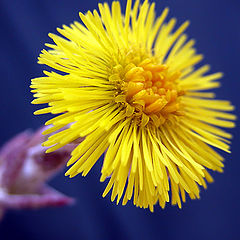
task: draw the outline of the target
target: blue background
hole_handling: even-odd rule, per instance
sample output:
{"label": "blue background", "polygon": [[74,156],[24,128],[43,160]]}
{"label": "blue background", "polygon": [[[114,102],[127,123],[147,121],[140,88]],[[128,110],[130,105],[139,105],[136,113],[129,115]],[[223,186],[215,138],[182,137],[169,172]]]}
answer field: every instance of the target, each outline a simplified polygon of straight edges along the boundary
{"label": "blue background", "polygon": [[[70,180],[61,174],[50,183],[54,186],[69,195],[77,198],[77,205],[70,207],[12,212],[8,212],[0,226],[0,240],[19,239],[30,240],[51,239],[88,239],[92,240],[125,239],[219,239],[240,239],[239,174],[240,163],[239,158],[239,128],[235,128],[232,132],[235,137],[233,141],[231,155],[223,153],[226,163],[224,174],[214,173],[215,183],[209,185],[208,189],[201,192],[201,200],[192,201],[188,199],[182,210],[168,205],[164,211],[157,206],[154,213],[134,207],[131,203],[124,207],[113,204],[108,195],[104,200],[101,195],[107,183],[99,183],[101,159],[86,178],[79,176]],[[97,0],[82,1],[78,0],[40,1],[28,0],[0,0],[0,24],[1,28],[0,47],[0,58],[1,86],[0,90],[1,116],[1,125],[0,144],[19,132],[27,128],[35,129],[44,123],[50,116],[35,116],[31,113],[38,108],[30,104],[32,97],[29,90],[30,79],[42,75],[43,66],[37,65],[37,57],[46,42],[50,41],[47,34],[64,24],[68,25],[75,20],[78,20],[78,11],[92,10],[97,7]],[[226,74],[222,81],[222,87],[216,91],[218,98],[230,99],[239,110],[240,66],[239,68],[240,44],[240,2],[236,0],[162,0],[157,3],[158,15],[165,6],[170,6],[170,16],[176,16],[179,24],[188,19],[192,22],[186,33],[197,40],[196,46],[199,52],[205,55],[204,63],[210,63],[212,67],[212,72],[222,71]]]}

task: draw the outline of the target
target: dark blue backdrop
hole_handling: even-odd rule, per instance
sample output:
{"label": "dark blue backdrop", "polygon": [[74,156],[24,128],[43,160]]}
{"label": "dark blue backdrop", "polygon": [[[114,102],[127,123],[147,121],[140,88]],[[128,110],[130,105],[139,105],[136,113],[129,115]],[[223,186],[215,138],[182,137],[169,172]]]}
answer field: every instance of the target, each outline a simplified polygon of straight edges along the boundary
{"label": "dark blue backdrop", "polygon": [[[226,159],[226,165],[224,174],[214,174],[215,184],[210,184],[207,191],[201,191],[201,200],[187,201],[182,210],[168,205],[164,211],[157,206],[154,213],[134,207],[129,203],[124,207],[112,204],[108,195],[105,199],[100,198],[106,183],[99,183],[100,164],[94,167],[86,179],[80,176],[70,180],[61,174],[51,182],[54,186],[68,194],[77,198],[77,205],[58,209],[47,209],[32,211],[9,212],[0,226],[0,240],[19,239],[30,240],[51,239],[84,239],[97,240],[120,239],[215,239],[240,239],[239,176],[239,134],[239,128],[235,128],[232,132],[235,137],[233,141],[231,155],[223,154]],[[27,128],[36,128],[44,123],[50,116],[35,117],[32,112],[38,108],[30,104],[32,97],[29,91],[30,79],[42,75],[43,67],[37,64],[37,57],[45,42],[50,42],[47,36],[48,32],[55,32],[56,27],[78,20],[78,11],[85,11],[96,8],[97,0],[82,1],[78,0],[61,0],[57,1],[37,0],[0,0],[0,24],[1,28],[0,47],[1,81],[0,95],[1,109],[1,127],[0,144],[15,134]],[[226,74],[222,82],[222,88],[216,91],[219,98],[230,99],[238,108],[239,104],[238,98],[240,83],[239,63],[240,23],[240,2],[236,0],[170,0],[162,0],[157,3],[158,14],[166,5],[171,8],[170,16],[176,16],[180,23],[187,19],[191,20],[191,26],[187,31],[190,36],[196,39],[198,52],[205,54],[205,62],[211,64],[213,71],[222,71]]]}

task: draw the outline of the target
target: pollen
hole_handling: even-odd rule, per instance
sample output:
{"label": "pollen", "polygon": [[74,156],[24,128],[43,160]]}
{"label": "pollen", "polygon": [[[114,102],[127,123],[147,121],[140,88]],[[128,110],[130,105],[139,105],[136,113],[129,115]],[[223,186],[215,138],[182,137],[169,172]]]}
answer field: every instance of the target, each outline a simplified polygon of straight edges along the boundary
{"label": "pollen", "polygon": [[125,106],[129,116],[133,116],[141,125],[152,124],[158,127],[164,123],[172,115],[182,116],[184,113],[181,109],[180,97],[185,93],[178,86],[178,82],[181,72],[179,71],[171,72],[166,64],[160,64],[155,62],[154,59],[147,58],[137,64],[131,63],[127,64],[125,68],[117,66],[114,68],[117,70],[109,79],[118,79],[119,81],[116,85],[117,92],[116,101],[121,103]]}

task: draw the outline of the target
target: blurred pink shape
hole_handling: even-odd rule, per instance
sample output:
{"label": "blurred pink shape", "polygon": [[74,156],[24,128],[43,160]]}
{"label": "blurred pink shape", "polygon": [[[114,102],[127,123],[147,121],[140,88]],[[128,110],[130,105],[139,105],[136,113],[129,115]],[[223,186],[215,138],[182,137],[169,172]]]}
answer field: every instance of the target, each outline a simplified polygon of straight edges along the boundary
{"label": "blurred pink shape", "polygon": [[45,129],[44,127],[34,133],[27,131],[19,134],[5,144],[0,150],[0,220],[3,215],[5,210],[10,209],[38,208],[52,206],[61,206],[71,204],[75,201],[73,199],[65,195],[46,185],[46,181],[53,177],[58,172],[59,172],[66,163],[69,158],[70,154],[74,147],[74,144],[70,144],[52,153],[45,153],[46,148],[41,146],[41,143],[47,138],[40,133]]}

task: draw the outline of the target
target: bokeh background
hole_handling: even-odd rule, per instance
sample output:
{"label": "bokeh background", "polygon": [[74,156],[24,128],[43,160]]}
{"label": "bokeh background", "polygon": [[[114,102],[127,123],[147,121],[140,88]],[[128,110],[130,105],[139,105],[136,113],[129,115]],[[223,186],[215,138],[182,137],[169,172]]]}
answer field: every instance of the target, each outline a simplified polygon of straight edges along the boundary
{"label": "bokeh background", "polygon": [[[71,207],[42,209],[33,211],[9,211],[0,226],[0,240],[21,239],[27,240],[54,239],[85,239],[89,240],[128,239],[219,239],[240,239],[239,174],[240,165],[239,128],[230,131],[234,134],[231,155],[223,153],[226,165],[224,174],[214,173],[215,182],[209,185],[207,191],[202,190],[200,200],[187,201],[182,210],[169,205],[163,210],[156,205],[154,213],[133,206],[130,202],[124,207],[113,204],[108,195],[104,200],[101,195],[107,183],[99,183],[101,162],[102,158],[85,179],[80,176],[70,180],[61,173],[50,183],[56,188],[77,199],[77,204]],[[38,108],[30,104],[32,97],[29,90],[30,79],[42,75],[43,66],[37,64],[37,58],[45,42],[49,42],[48,33],[52,32],[56,33],[56,28],[64,24],[68,25],[75,20],[79,20],[78,12],[96,9],[98,1],[94,0],[81,1],[77,0],[0,0],[0,74],[1,72],[0,103],[1,128],[0,141],[1,145],[12,136],[25,129],[29,128],[36,129],[45,122],[50,116],[35,116],[31,113]],[[189,19],[191,24],[187,31],[188,35],[197,40],[196,46],[199,52],[205,55],[204,63],[210,63],[212,67],[212,72],[222,71],[226,74],[222,80],[222,87],[216,91],[218,99],[230,99],[237,108],[236,115],[239,107],[240,73],[239,61],[240,51],[240,2],[236,0],[162,0],[157,2],[157,11],[159,15],[165,6],[170,6],[170,16],[176,16],[179,25],[185,20]],[[120,2],[125,7],[125,0]]]}

